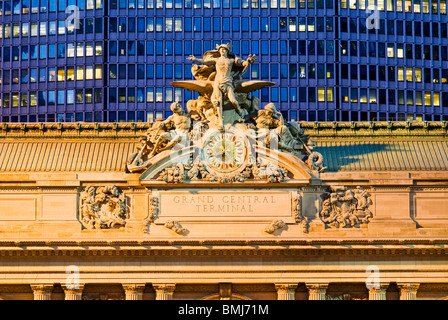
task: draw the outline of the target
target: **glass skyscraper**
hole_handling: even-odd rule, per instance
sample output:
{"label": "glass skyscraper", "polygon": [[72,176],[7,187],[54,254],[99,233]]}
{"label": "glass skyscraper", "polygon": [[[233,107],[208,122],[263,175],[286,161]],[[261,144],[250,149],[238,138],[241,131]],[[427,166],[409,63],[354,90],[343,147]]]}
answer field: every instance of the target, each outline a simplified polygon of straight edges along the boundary
{"label": "glass skyscraper", "polygon": [[168,117],[170,104],[177,99],[184,107],[186,101],[195,97],[195,93],[171,86],[169,82],[191,78],[191,62],[185,59],[192,54],[199,57],[219,43],[232,43],[233,51],[244,59],[251,53],[259,58],[249,69],[244,77],[273,81],[278,85],[256,91],[262,105],[273,101],[289,120],[320,121],[399,121],[412,120],[435,121],[448,120],[448,49],[446,0],[359,0],[56,0],[0,0],[0,64],[1,122],[28,122],[85,121],[90,122],[151,121]]}

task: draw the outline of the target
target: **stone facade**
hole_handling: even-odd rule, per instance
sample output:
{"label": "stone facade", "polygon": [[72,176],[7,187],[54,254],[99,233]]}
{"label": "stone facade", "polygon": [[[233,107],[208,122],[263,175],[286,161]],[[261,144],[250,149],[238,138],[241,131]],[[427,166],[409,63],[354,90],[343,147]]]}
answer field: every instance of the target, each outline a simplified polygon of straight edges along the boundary
{"label": "stone facade", "polygon": [[[340,123],[334,124],[306,123],[300,124],[316,143],[315,150],[324,155],[325,173],[314,170],[303,163],[289,163],[287,180],[272,182],[251,176],[244,181],[227,182],[194,180],[173,184],[158,178],[151,170],[139,173],[126,171],[126,162],[149,125],[141,123],[113,124],[59,124],[0,124],[0,299],[72,300],[85,299],[311,299],[443,299],[448,297],[448,261],[446,254],[448,243],[448,192],[447,127],[445,123]],[[383,141],[389,141],[388,147],[379,147]],[[407,149],[411,143],[421,149]]]}

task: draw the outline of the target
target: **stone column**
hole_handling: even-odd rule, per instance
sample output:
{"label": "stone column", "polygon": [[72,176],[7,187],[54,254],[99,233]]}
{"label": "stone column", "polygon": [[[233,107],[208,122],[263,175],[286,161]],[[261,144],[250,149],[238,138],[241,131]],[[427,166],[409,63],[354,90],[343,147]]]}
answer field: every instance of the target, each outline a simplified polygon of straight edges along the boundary
{"label": "stone column", "polygon": [[277,300],[295,300],[295,291],[297,287],[297,284],[275,284],[275,288],[277,291]]}
{"label": "stone column", "polygon": [[153,284],[154,289],[156,292],[156,300],[173,300],[173,295],[175,288],[175,284]]}
{"label": "stone column", "polygon": [[308,300],[326,300],[325,294],[328,287],[328,283],[307,283],[306,286],[308,290],[309,294]]}
{"label": "stone column", "polygon": [[32,291],[33,289],[34,296],[34,300],[51,300],[51,296],[54,284],[32,284],[31,287]]}
{"label": "stone column", "polygon": [[65,300],[82,300],[82,294],[84,287],[84,285],[78,285],[72,285],[68,286],[66,285],[62,285],[65,295]]}
{"label": "stone column", "polygon": [[122,284],[123,288],[125,292],[126,297],[124,298],[127,300],[142,300],[143,298],[143,292],[145,288],[145,284]]}
{"label": "stone column", "polygon": [[389,284],[390,283],[380,283],[378,287],[370,288],[369,289],[369,300],[386,300],[386,291]]}
{"label": "stone column", "polygon": [[416,300],[416,297],[418,289],[420,284],[418,283],[399,283],[397,284],[400,290],[400,300]]}

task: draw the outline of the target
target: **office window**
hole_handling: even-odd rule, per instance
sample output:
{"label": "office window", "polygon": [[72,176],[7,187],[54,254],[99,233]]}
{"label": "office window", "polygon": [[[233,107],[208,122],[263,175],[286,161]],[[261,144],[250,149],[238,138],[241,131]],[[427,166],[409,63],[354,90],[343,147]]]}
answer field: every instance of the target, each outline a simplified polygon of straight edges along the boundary
{"label": "office window", "polygon": [[325,102],[325,88],[321,87],[320,87],[317,89],[318,93],[318,102]]}
{"label": "office window", "polygon": [[404,58],[404,55],[403,44],[397,44],[397,58]]}
{"label": "office window", "polygon": [[404,81],[404,67],[398,67],[397,70],[397,81]]}
{"label": "office window", "polygon": [[367,89],[363,88],[361,88],[360,91],[360,97],[359,102],[362,103],[367,103]]}
{"label": "office window", "polygon": [[82,66],[76,66],[76,80],[84,80],[84,67]]}
{"label": "office window", "polygon": [[395,52],[394,45],[393,43],[388,43],[387,46],[387,57],[389,58],[393,58],[395,56]]}
{"label": "office window", "polygon": [[424,94],[424,105],[427,106],[431,106],[431,92],[425,91]]}

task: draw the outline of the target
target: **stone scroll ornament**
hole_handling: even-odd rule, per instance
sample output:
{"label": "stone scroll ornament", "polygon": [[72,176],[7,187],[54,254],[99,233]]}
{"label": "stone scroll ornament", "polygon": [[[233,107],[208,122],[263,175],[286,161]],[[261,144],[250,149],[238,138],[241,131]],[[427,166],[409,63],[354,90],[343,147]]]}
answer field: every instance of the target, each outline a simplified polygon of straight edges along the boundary
{"label": "stone scroll ornament", "polygon": [[327,194],[327,198],[323,201],[320,216],[323,222],[330,228],[351,228],[358,227],[363,224],[367,224],[373,216],[368,207],[372,204],[371,195],[365,190],[359,186],[354,189],[349,189],[344,186],[331,186],[332,192]]}
{"label": "stone scroll ornament", "polygon": [[80,204],[79,213],[82,225],[87,229],[110,229],[124,227],[129,216],[125,195],[114,185],[110,186],[103,186],[97,187],[91,186],[87,186],[80,192],[79,197]]}
{"label": "stone scroll ornament", "polygon": [[[241,182],[247,180],[265,180],[271,183],[278,183],[287,181],[287,171],[274,163],[269,163],[268,159],[278,152],[294,156],[296,161],[302,161],[310,170],[321,172],[325,170],[322,154],[312,150],[316,145],[304,131],[298,122],[286,122],[282,114],[273,103],[268,103],[261,110],[259,98],[249,93],[274,85],[272,81],[246,80],[242,77],[257,58],[251,54],[244,60],[236,56],[231,50],[231,44],[216,45],[216,50],[206,51],[201,59],[191,56],[187,59],[195,63],[191,67],[195,80],[178,81],[170,82],[173,86],[197,92],[198,99],[186,101],[186,110],[178,101],[171,104],[172,115],[163,121],[154,123],[142,137],[137,148],[128,158],[127,167],[128,172],[141,172],[149,168],[158,166],[174,153],[185,151],[201,156],[192,156],[193,164],[173,161],[160,167],[163,172],[156,178],[167,183],[182,183],[198,180],[205,180],[223,183]],[[252,150],[256,154],[255,159],[248,159]]]}

